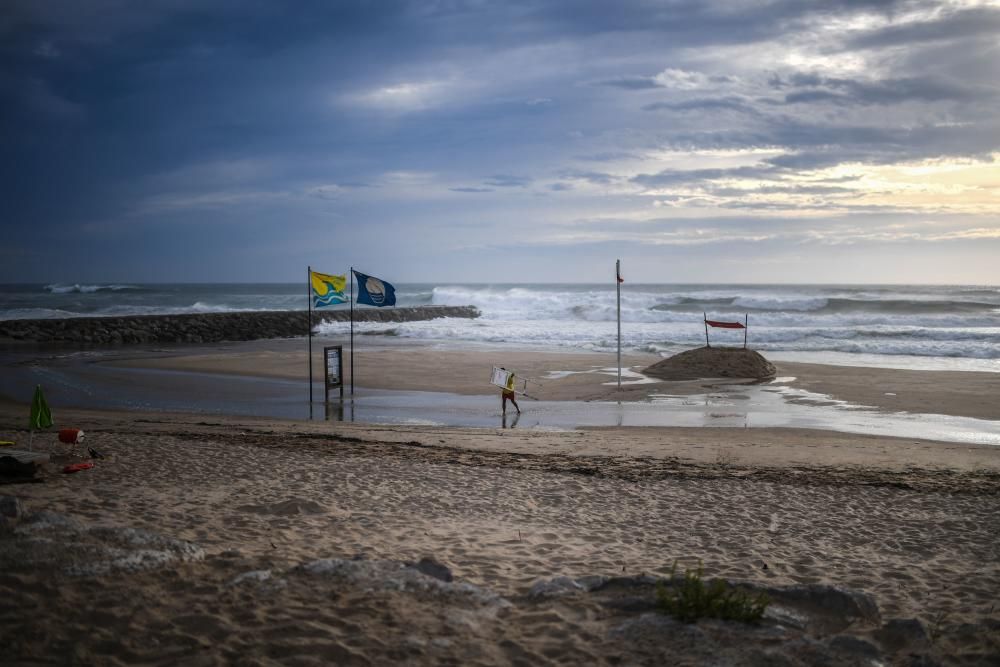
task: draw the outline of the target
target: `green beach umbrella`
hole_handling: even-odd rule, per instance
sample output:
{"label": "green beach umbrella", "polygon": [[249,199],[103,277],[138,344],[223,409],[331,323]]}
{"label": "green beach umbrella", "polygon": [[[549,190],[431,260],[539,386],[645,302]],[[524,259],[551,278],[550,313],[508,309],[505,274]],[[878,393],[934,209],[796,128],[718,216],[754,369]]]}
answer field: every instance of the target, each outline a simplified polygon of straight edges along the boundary
{"label": "green beach umbrella", "polygon": [[37,384],[31,405],[30,422],[29,428],[34,429],[39,429],[51,427],[53,423],[50,409],[43,394],[41,386]]}
{"label": "green beach umbrella", "polygon": [[33,441],[33,430],[46,428],[52,426],[53,422],[50,409],[44,396],[40,385],[37,385],[33,398],[31,406],[30,421],[29,427],[31,436],[29,440],[29,451],[31,448],[31,441]]}

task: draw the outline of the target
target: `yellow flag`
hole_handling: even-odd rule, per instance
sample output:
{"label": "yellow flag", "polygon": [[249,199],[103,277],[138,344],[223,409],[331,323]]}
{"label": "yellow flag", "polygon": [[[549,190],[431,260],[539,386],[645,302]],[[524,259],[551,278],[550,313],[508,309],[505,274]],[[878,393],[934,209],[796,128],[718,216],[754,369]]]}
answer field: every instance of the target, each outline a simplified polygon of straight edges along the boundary
{"label": "yellow flag", "polygon": [[348,300],[344,292],[346,285],[346,275],[332,275],[315,272],[311,272],[310,278],[314,302],[314,307],[318,308],[344,302]]}

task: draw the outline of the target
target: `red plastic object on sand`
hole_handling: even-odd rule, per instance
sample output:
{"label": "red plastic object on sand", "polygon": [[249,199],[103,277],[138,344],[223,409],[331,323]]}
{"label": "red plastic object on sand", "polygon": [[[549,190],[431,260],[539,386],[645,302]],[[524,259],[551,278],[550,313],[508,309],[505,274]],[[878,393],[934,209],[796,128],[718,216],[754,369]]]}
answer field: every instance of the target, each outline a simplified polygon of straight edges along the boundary
{"label": "red plastic object on sand", "polygon": [[74,473],[82,470],[86,470],[94,467],[94,464],[91,462],[82,462],[80,463],[70,464],[64,467],[63,470],[64,473]]}
{"label": "red plastic object on sand", "polygon": [[58,437],[61,442],[71,444],[78,444],[83,441],[84,433],[81,429],[61,429],[58,433]]}

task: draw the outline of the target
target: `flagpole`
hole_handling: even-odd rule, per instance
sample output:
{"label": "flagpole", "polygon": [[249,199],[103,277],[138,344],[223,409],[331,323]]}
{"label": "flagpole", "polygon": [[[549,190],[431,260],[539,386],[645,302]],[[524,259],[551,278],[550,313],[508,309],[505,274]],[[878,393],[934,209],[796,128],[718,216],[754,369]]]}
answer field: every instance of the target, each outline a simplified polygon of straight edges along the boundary
{"label": "flagpole", "polygon": [[617,330],[618,346],[617,350],[618,372],[618,377],[617,382],[619,392],[621,389],[621,316],[620,311],[621,295],[620,284],[621,286],[620,273],[620,258],[616,262],[616,280],[617,302]]}
{"label": "flagpole", "polygon": [[351,395],[353,398],[354,392],[354,370],[353,347],[354,329],[353,310],[354,300],[353,295],[354,273],[353,267],[350,267],[349,282],[350,280],[350,345],[351,359],[350,363],[351,375]]}
{"label": "flagpole", "polygon": [[309,414],[311,421],[313,418],[313,379],[312,356],[312,347],[311,343],[312,335],[312,303],[311,266],[307,266],[307,291],[308,325],[308,354],[309,376]]}

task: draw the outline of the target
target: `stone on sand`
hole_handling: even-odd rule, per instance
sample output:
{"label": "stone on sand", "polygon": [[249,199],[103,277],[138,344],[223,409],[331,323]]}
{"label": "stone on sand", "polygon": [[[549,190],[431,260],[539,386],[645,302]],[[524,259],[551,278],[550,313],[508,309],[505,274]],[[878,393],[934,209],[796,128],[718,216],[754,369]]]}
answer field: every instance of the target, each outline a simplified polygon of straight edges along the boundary
{"label": "stone on sand", "polygon": [[148,571],[176,563],[198,561],[204,558],[204,551],[196,544],[143,529],[108,525],[88,525],[71,516],[45,510],[35,512],[25,511],[13,530],[5,531],[0,543],[0,572],[19,572],[42,571],[52,574],[57,573],[74,576],[98,576]]}
{"label": "stone on sand", "polygon": [[0,497],[0,531],[13,529],[24,514],[24,508],[19,498],[15,496],[9,496],[5,495]]}

